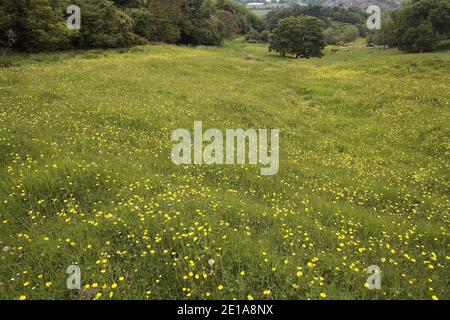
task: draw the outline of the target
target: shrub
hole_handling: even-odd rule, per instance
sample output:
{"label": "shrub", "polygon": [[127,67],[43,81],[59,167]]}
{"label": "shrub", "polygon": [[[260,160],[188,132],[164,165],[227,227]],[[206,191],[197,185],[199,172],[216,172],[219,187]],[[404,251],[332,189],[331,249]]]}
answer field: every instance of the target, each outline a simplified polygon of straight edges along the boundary
{"label": "shrub", "polygon": [[270,35],[269,31],[265,30],[259,33],[256,30],[252,29],[245,37],[246,41],[256,43],[262,42],[260,43],[266,43],[270,41]]}

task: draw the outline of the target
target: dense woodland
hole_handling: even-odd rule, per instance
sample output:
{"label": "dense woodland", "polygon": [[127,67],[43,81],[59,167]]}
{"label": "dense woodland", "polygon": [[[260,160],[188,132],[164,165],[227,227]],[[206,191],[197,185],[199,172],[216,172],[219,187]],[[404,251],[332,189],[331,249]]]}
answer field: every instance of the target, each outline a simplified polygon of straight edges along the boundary
{"label": "dense woodland", "polygon": [[[405,2],[401,8],[392,12],[383,12],[383,22],[382,29],[378,31],[368,31],[366,25],[368,15],[362,9],[354,8],[329,7],[318,5],[292,5],[278,8],[268,13],[267,17],[257,17],[241,3],[231,0],[37,0],[3,0],[0,4],[0,46],[4,52],[11,50],[30,52],[75,49],[102,48],[118,48],[157,42],[173,44],[208,45],[221,45],[224,39],[244,36],[248,41],[257,42],[278,42],[294,47],[289,41],[307,32],[293,25],[289,27],[283,22],[283,29],[298,30],[298,35],[287,35],[286,39],[280,38],[280,23],[290,17],[313,17],[322,21],[322,27],[314,42],[322,43],[322,35],[328,45],[341,45],[354,41],[359,37],[367,37],[369,43],[393,47],[409,52],[424,52],[436,49],[440,43],[450,38],[450,0],[413,0]],[[69,15],[66,11],[69,5],[78,5],[81,9],[81,30],[71,30],[67,28],[66,21]],[[299,21],[291,18],[289,23],[295,23]],[[303,28],[309,28],[307,24],[303,24]]]}
{"label": "dense woodland", "polygon": [[[260,31],[264,30],[264,23],[242,5],[228,0],[174,0],[170,1],[162,0],[57,0],[3,0],[0,5],[0,40],[2,46],[12,46],[15,50],[26,51],[58,50],[76,48],[105,48],[124,47],[152,42],[159,42],[204,45],[220,45],[224,38],[246,33],[253,29]],[[67,30],[66,21],[68,16],[66,12],[67,8],[71,4],[80,6],[82,15],[82,26],[80,30]]]}

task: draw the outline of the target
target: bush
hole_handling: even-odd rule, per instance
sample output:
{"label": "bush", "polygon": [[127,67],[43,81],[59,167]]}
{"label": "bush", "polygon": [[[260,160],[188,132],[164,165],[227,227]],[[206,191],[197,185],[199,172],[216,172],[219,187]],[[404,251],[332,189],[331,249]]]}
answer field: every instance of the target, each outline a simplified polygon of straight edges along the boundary
{"label": "bush", "polygon": [[268,43],[270,40],[270,35],[269,31],[265,30],[259,33],[255,30],[253,28],[245,37],[246,41],[256,43]]}
{"label": "bush", "polygon": [[263,30],[263,31],[259,33],[259,41],[265,43],[271,42],[270,41],[270,32],[267,30]]}
{"label": "bush", "polygon": [[326,45],[326,41],[324,33],[324,22],[314,17],[306,16],[301,17],[289,17],[281,20],[278,26],[274,31],[271,37],[269,49],[277,52],[284,56],[287,54],[292,54],[299,58],[322,57],[323,55],[322,51]]}

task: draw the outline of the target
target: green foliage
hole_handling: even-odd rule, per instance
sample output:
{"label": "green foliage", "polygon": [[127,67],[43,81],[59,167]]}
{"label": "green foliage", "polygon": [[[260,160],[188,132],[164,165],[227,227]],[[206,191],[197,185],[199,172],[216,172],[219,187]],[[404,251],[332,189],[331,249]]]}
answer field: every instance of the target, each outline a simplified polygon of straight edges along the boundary
{"label": "green foliage", "polygon": [[221,21],[224,26],[224,36],[229,39],[234,37],[238,34],[240,33],[239,22],[239,18],[234,15],[228,11],[222,10],[217,10],[215,14],[216,18]]}
{"label": "green foliage", "polygon": [[87,48],[109,48],[126,47],[139,44],[144,41],[133,33],[133,22],[132,18],[122,11],[117,8],[110,0],[98,0],[94,1],[86,0],[73,0],[72,3],[80,7],[82,14],[81,28],[74,37],[73,43],[76,47]]}
{"label": "green foliage", "polygon": [[277,28],[272,33],[269,49],[280,53],[281,55],[292,54],[299,58],[322,57],[323,55],[322,51],[326,45],[326,41],[324,33],[324,22],[317,18],[308,16],[304,16],[300,17],[289,17],[281,20]]}
{"label": "green foliage", "polygon": [[395,27],[387,31],[395,34],[388,36],[390,38],[395,37],[399,49],[408,52],[419,52],[432,51],[436,46],[440,40],[450,37],[450,1],[446,0],[413,0],[408,2],[400,9],[392,14]]}
{"label": "green foliage", "polygon": [[222,22],[213,16],[215,12],[215,5],[213,1],[209,0],[183,0],[183,7],[184,19],[182,23],[181,34],[181,42],[186,44],[190,43],[196,45],[219,45],[223,42],[224,36],[225,28]]}
{"label": "green foliage", "polygon": [[196,25],[191,31],[190,36],[194,45],[222,45],[224,38],[224,32],[225,27],[221,21],[214,17],[203,21],[200,25]]}
{"label": "green foliage", "polygon": [[342,45],[346,43],[355,41],[360,35],[360,31],[357,27],[353,25],[346,24],[344,25],[333,25],[325,30],[325,35],[327,44],[336,45]]}
{"label": "green foliage", "polygon": [[[170,1],[160,0],[75,0],[71,1],[65,0],[58,1],[50,0],[5,0],[0,3],[0,47],[9,48],[10,44],[7,33],[10,29],[15,33],[17,40],[14,44],[14,49],[21,51],[32,51],[55,50],[78,48],[117,48],[152,42],[179,43],[199,45],[221,45],[225,36],[230,37],[240,34],[244,34],[253,29],[260,31],[264,30],[264,23],[243,6],[229,1],[197,0],[174,0]],[[66,25],[67,14],[66,9],[70,4],[79,6],[81,10],[81,30],[69,30]]]}
{"label": "green foliage", "polygon": [[35,51],[64,49],[70,47],[70,32],[65,25],[65,21],[62,17],[63,8],[60,2],[48,0],[35,0],[31,1],[25,0],[3,0],[0,5],[0,18],[3,20],[0,24],[0,41],[4,45],[7,40],[7,36],[6,32],[10,29],[16,34],[15,48],[25,51]]}
{"label": "green foliage", "polygon": [[382,46],[395,47],[397,44],[397,38],[395,32],[395,24],[392,19],[387,18],[382,20],[381,30],[377,30],[373,33],[369,33],[367,38],[367,42]]}
{"label": "green foliage", "polygon": [[[9,13],[0,25],[0,42],[6,43],[5,29],[9,28],[15,33],[16,37],[14,48],[21,51],[30,51],[57,50],[73,48],[106,48],[125,47],[144,42],[132,32],[133,21],[130,17],[120,10],[109,0],[98,0],[94,1],[84,0],[62,1],[40,0],[4,0],[0,6],[0,16],[4,18],[5,12]],[[77,5],[81,8],[82,16],[82,26],[80,30],[69,30],[66,25],[66,10],[69,4]]]}
{"label": "green foliage", "polygon": [[359,31],[358,28],[352,25],[345,25],[342,34],[342,41],[345,43],[351,42],[356,40],[357,39],[359,35]]}
{"label": "green foliage", "polygon": [[270,40],[270,32],[267,30],[263,30],[263,31],[259,33],[259,42],[268,43]]}
{"label": "green foliage", "polygon": [[179,1],[172,1],[168,2],[164,0],[153,0],[144,7],[128,9],[126,13],[130,15],[134,21],[133,32],[149,41],[156,42],[176,43],[180,38],[180,22],[182,18],[182,13]]}
{"label": "green foliage", "polygon": [[255,15],[243,5],[230,0],[218,0],[217,7],[220,10],[226,11],[232,14],[237,20],[237,25],[238,29],[236,32],[239,34],[246,34],[253,29],[259,32],[263,31],[265,28],[265,24],[262,18],[260,18]]}
{"label": "green foliage", "polygon": [[8,47],[10,43],[8,35],[8,30],[12,30],[12,26],[13,18],[12,14],[8,11],[11,10],[10,4],[9,6],[7,2],[3,2],[5,3],[0,4],[0,47]]}
{"label": "green foliage", "polygon": [[257,32],[257,31],[253,29],[246,35],[245,39],[250,42],[259,43],[268,43],[270,40],[270,32],[267,30],[265,30],[261,32]]}
{"label": "green foliage", "polygon": [[305,6],[299,5],[294,5],[292,6],[279,8],[268,13],[267,18],[269,29],[272,30],[277,27],[280,20],[291,16],[303,16],[307,15],[319,18],[325,21],[332,20],[343,23],[352,24],[363,24],[366,20],[366,15],[360,8],[350,8],[332,7],[317,5],[309,5]]}

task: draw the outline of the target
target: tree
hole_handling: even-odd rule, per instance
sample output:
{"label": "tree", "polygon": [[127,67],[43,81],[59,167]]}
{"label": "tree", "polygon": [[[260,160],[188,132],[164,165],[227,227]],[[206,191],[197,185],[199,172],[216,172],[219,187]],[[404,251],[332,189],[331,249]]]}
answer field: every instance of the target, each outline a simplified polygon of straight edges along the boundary
{"label": "tree", "polygon": [[281,20],[277,28],[272,33],[269,49],[277,52],[284,56],[287,54],[291,54],[301,58],[322,57],[323,55],[322,51],[326,44],[326,39],[324,33],[325,24],[321,20],[314,17],[306,16],[300,17],[289,17]]}
{"label": "tree", "polygon": [[14,39],[15,41],[16,35],[11,33],[12,31],[13,33],[12,26],[13,17],[8,10],[11,10],[10,4],[6,1],[0,5],[0,47],[5,48],[4,53],[11,47],[13,41],[11,40]]}
{"label": "tree", "polygon": [[345,26],[342,32],[341,38],[342,42],[346,43],[354,41],[358,38],[359,34],[359,29],[356,27],[352,25],[345,25]]}
{"label": "tree", "polygon": [[265,24],[262,18],[257,17],[256,15],[251,12],[248,8],[243,5],[230,0],[217,0],[217,9],[231,13],[237,20],[238,29],[237,32],[239,34],[246,34],[253,29],[259,32],[263,31],[265,28]]}
{"label": "tree", "polygon": [[397,39],[398,48],[403,51],[412,52],[423,52],[433,50],[441,39],[450,38],[450,1],[446,0],[413,0],[406,3],[400,10],[393,12],[392,16],[395,26],[395,36]]}
{"label": "tree", "polygon": [[179,41],[180,37],[180,27],[182,18],[181,3],[182,2],[173,0],[172,1],[160,0],[150,0],[139,8],[134,8],[126,10],[126,13],[129,14],[134,21],[133,32],[149,41],[156,42],[175,43]]}
{"label": "tree", "polygon": [[223,23],[224,27],[224,34],[225,38],[232,38],[236,36],[236,34],[240,33],[239,24],[239,19],[234,15],[228,11],[222,10],[217,10],[215,14],[216,17]]}
{"label": "tree", "polygon": [[145,40],[133,33],[133,19],[123,11],[118,9],[111,0],[98,0],[94,1],[88,0],[71,0],[72,3],[80,7],[82,16],[81,21],[81,28],[74,37],[73,41],[73,45],[78,48],[109,48],[128,47],[137,44],[144,44]]}
{"label": "tree", "polygon": [[[115,48],[147,43],[148,41],[202,45],[219,45],[223,42],[225,31],[230,37],[236,24],[236,32],[242,32],[241,25],[241,17],[252,26],[254,16],[244,7],[237,6],[227,0],[222,1],[221,5],[231,11],[223,10],[217,14],[217,8],[220,4],[215,0],[61,0],[0,0],[0,48],[10,48],[13,44],[13,49],[21,51],[32,51],[92,48]],[[68,16],[66,12],[69,5],[76,5],[81,8],[81,30],[69,30],[66,24]]]}
{"label": "tree", "polygon": [[224,37],[224,24],[214,16],[215,10],[215,3],[210,0],[183,0],[182,11],[184,16],[181,25],[181,37],[180,39],[181,43],[200,45],[218,45],[222,44]]}
{"label": "tree", "polygon": [[[109,48],[124,47],[146,42],[132,32],[133,20],[109,0],[61,0],[57,1],[51,0],[3,0],[0,4],[0,17],[2,21],[0,25],[0,42],[5,43],[6,37],[3,28],[8,28],[14,33],[15,37],[14,49],[21,51],[29,51],[58,50],[74,48]],[[67,18],[66,11],[70,4],[78,5],[81,9],[81,30],[68,30],[66,23]],[[4,12],[8,12],[7,19],[3,20]]]}
{"label": "tree", "polygon": [[281,19],[291,16],[303,16],[307,15],[319,18],[324,21],[331,20],[349,24],[365,24],[367,17],[365,12],[358,8],[352,8],[332,7],[317,5],[302,5],[294,4],[296,5],[286,6],[270,11],[267,15],[267,23],[270,30],[275,29]]}
{"label": "tree", "polygon": [[56,50],[69,48],[70,44],[70,37],[71,33],[66,26],[63,13],[63,7],[57,2],[49,0],[2,0],[0,7],[0,16],[6,13],[6,19],[0,23],[0,41],[4,43],[8,36],[5,32],[9,30],[15,34],[15,40],[14,47],[19,50],[26,51]]}
{"label": "tree", "polygon": [[382,23],[381,28],[380,30],[376,30],[373,34],[372,32],[370,39],[369,38],[368,43],[373,43],[377,45],[393,47],[397,46],[397,38],[395,32],[396,32],[395,27],[393,20],[388,18],[389,19],[383,19]]}

